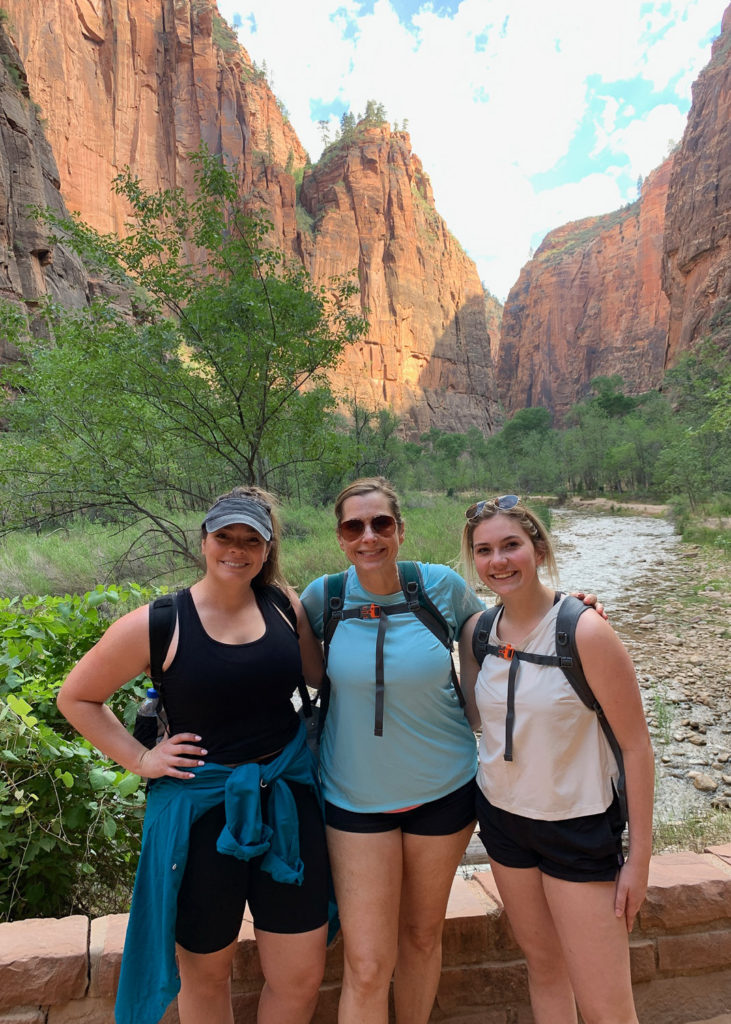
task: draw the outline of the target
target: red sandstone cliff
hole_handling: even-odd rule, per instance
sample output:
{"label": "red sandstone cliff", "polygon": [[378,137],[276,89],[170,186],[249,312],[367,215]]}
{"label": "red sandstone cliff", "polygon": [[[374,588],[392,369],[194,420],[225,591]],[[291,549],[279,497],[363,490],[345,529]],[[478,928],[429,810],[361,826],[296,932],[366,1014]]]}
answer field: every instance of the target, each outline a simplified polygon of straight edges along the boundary
{"label": "red sandstone cliff", "polygon": [[587,393],[592,376],[620,373],[632,394],[660,385],[664,371],[708,332],[722,330],[731,335],[731,6],[724,14],[721,35],[712,48],[712,59],[693,86],[693,101],[682,143],[674,155],[647,178],[639,202],[617,213],[569,224],[550,233],[522,272],[506,303],[499,343],[493,347],[499,394],[509,413],[529,405],[545,405],[558,417]]}
{"label": "red sandstone cliff", "polygon": [[[31,303],[47,295],[68,306],[82,306],[88,299],[92,289],[80,261],[62,245],[53,243],[47,228],[28,214],[32,207],[48,207],[57,215],[66,215],[59,189],[58,171],[50,148],[44,137],[37,110],[30,96],[24,67],[13,45],[0,26],[0,297],[13,301],[22,296]],[[0,360],[10,354],[0,337]]]}
{"label": "red sandstone cliff", "polygon": [[659,383],[664,365],[669,302],[662,290],[660,276],[665,205],[672,164],[670,158],[644,181],[641,198],[629,207],[608,215],[570,223],[548,234],[530,262],[524,268],[505,305],[496,365],[499,394],[509,413],[525,407],[540,405],[551,409],[558,418],[588,392],[592,377],[620,373],[632,394],[645,391]]}
{"label": "red sandstone cliff", "polygon": [[430,183],[418,158],[412,154],[407,132],[392,132],[385,124],[359,129],[355,140],[334,145],[314,171],[305,175],[300,201],[313,219],[314,227],[309,259],[312,275],[319,280],[357,268],[364,308],[368,310],[370,330],[367,340],[348,351],[338,376],[340,386],[377,405],[385,403],[399,410],[409,410],[413,426],[422,431],[432,425],[463,431],[474,425],[487,433],[494,428],[498,415],[482,287],[475,267],[435,210]]}
{"label": "red sandstone cliff", "polygon": [[40,105],[48,139],[58,164],[61,192],[68,207],[101,231],[123,231],[128,210],[110,188],[111,181],[127,164],[149,187],[192,186],[186,154],[203,142],[238,165],[249,204],[267,210],[278,243],[301,257],[319,283],[334,273],[358,272],[371,325],[368,341],[349,354],[334,383],[380,405],[388,402],[416,428],[464,429],[473,424],[489,432],[498,412],[482,293],[475,269],[436,213],[427,179],[404,134],[381,129],[350,146],[347,153],[313,172],[304,191],[316,230],[298,229],[295,183],[291,172],[303,168],[307,157],[267,83],[221,19],[212,0],[2,0],[26,68],[31,98]]}
{"label": "red sandstone cliff", "polygon": [[712,59],[693,85],[693,101],[683,139],[675,157],[668,195],[662,272],[663,286],[670,300],[670,308],[667,357],[669,365],[717,325],[720,319],[731,319],[731,9],[729,5],[724,15],[721,34],[712,47]]}

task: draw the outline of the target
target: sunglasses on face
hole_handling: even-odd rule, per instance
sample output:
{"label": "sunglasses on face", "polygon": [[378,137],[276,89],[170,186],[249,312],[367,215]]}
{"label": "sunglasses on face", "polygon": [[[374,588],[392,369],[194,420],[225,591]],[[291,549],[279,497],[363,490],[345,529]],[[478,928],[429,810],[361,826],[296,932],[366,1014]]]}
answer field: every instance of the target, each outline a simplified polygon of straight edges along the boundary
{"label": "sunglasses on face", "polygon": [[480,501],[470,506],[465,513],[465,518],[469,521],[479,518],[486,507],[490,507],[502,511],[506,511],[515,507],[521,501],[518,495],[510,494]]}
{"label": "sunglasses on face", "polygon": [[373,517],[369,520],[354,518],[343,521],[338,526],[339,533],[345,541],[350,542],[358,540],[364,533],[368,525],[375,534],[384,537],[390,537],[394,535],[397,523],[394,517],[390,515],[382,514]]}

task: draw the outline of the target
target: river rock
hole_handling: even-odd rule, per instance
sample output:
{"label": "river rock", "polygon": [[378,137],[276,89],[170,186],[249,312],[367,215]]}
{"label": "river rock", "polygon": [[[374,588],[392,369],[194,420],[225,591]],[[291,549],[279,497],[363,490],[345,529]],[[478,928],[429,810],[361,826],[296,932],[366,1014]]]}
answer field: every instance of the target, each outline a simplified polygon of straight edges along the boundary
{"label": "river rock", "polygon": [[688,772],[688,777],[691,778],[696,789],[703,792],[713,792],[718,788],[718,784],[709,774],[698,772]]}
{"label": "river rock", "polygon": [[688,738],[689,742],[697,746],[702,746],[706,745],[707,741],[702,735],[696,734],[691,734]]}

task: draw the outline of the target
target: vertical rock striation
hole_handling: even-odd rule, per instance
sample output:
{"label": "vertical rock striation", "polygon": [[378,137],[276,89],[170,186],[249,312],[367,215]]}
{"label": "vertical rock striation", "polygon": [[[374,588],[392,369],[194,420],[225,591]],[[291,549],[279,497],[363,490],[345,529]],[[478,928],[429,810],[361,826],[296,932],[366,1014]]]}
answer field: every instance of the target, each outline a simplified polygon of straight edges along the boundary
{"label": "vertical rock striation", "polygon": [[[55,244],[47,227],[32,216],[33,207],[48,208],[58,216],[66,213],[59,190],[59,176],[52,152],[44,136],[37,109],[30,96],[24,67],[16,50],[0,24],[0,297],[14,302],[24,297],[31,305],[46,295],[68,306],[80,307],[89,299],[89,284],[85,270],[78,259],[61,244]],[[0,360],[11,355],[4,339],[0,338]]]}
{"label": "vertical rock striation", "polygon": [[490,433],[498,419],[483,290],[474,264],[466,255],[436,211],[429,181],[418,158],[412,154],[408,133],[391,131],[386,124],[358,130],[356,139],[334,147],[316,169],[304,177],[300,201],[313,220],[309,268],[318,281],[357,268],[363,306],[368,311],[370,330],[367,340],[349,350],[337,375],[340,389],[378,405],[386,404],[409,415],[414,429],[425,430],[432,426],[461,431],[473,426]]}
{"label": "vertical rock striation", "polygon": [[731,336],[731,9],[729,5],[724,14],[721,34],[713,45],[711,60],[693,85],[693,101],[683,139],[675,157],[668,195],[662,272],[663,286],[670,300],[667,363],[671,365],[721,320],[728,321],[727,332]]}
{"label": "vertical rock striation", "polygon": [[498,390],[508,413],[530,406],[546,406],[558,419],[588,392],[592,377],[620,373],[631,393],[640,393],[658,384],[664,367],[668,311],[668,301],[662,290],[660,276],[665,205],[673,159],[669,159],[646,179],[639,201],[614,213],[570,223],[549,233],[530,262],[523,269],[506,302],[496,366]]}

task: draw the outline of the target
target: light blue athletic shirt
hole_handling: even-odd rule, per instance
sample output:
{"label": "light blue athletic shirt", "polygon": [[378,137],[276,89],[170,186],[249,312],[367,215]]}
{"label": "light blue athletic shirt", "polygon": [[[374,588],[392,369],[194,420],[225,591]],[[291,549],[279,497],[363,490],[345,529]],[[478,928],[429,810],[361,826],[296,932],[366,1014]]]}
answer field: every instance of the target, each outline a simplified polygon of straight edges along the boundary
{"label": "light blue athletic shirt", "polygon": [[[390,811],[435,800],[465,784],[476,775],[476,741],[459,703],[451,680],[449,651],[410,611],[389,616],[384,645],[385,699],[383,737],[374,736],[376,639],[379,620],[352,618],[339,622],[330,644],[328,672],[331,683],[330,703],[322,738],[320,768],[325,799],[338,806],[356,812]],[[485,606],[457,573],[444,565],[420,564],[427,594],[454,629],[455,638],[466,620]],[[385,605],[402,603],[404,594],[378,595],[365,591],[351,565],[345,583],[344,608],[373,603]],[[319,577],[306,588],[301,598],[316,636],[323,638],[324,577]]]}

